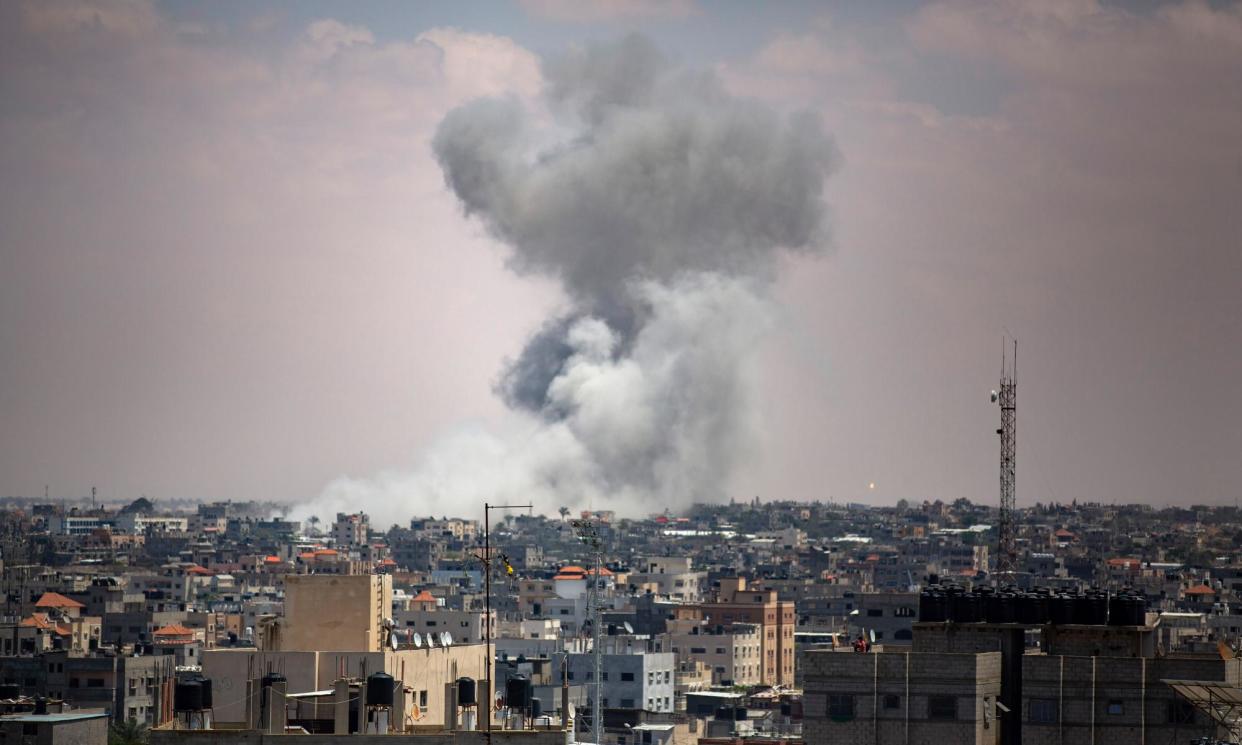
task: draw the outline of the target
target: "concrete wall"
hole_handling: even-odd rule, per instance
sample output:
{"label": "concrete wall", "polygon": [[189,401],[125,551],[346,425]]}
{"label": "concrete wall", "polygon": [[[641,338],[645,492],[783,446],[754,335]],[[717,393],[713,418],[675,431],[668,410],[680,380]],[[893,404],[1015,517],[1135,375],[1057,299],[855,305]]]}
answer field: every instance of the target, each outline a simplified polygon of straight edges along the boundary
{"label": "concrete wall", "polygon": [[[993,710],[1000,692],[1001,656],[998,652],[974,654],[908,654],[903,652],[866,654],[811,650],[804,652],[799,663],[805,674],[804,715],[804,737],[807,743],[860,744],[969,745],[996,745],[1001,731]],[[955,719],[942,721],[929,718],[931,696],[950,696],[957,700]],[[853,696],[854,717],[835,719],[829,716],[829,697],[833,695]]]}
{"label": "concrete wall", "polygon": [[[150,745],[273,745],[277,743],[292,745],[489,745],[489,739],[484,732],[445,732],[421,734],[381,735],[275,735],[249,731],[230,731],[226,730],[196,731],[159,729],[151,731]],[[558,730],[521,732],[494,730],[490,738],[491,745],[564,745],[565,733]]]}
{"label": "concrete wall", "polygon": [[36,734],[32,736],[23,734],[25,723],[21,721],[7,721],[0,719],[0,742],[21,743],[31,745],[107,745],[108,720],[106,716],[96,718],[62,722],[40,722],[35,724]]}
{"label": "concrete wall", "polygon": [[284,615],[280,628],[279,647],[282,651],[308,651],[324,649],[360,652],[380,651],[387,640],[382,632],[382,622],[392,614],[392,578],[388,575],[287,575],[284,579],[285,592]]}
{"label": "concrete wall", "polygon": [[[1162,745],[1173,742],[1189,742],[1193,737],[1214,733],[1205,715],[1196,712],[1190,720],[1179,721],[1171,716],[1177,696],[1162,679],[1211,680],[1237,685],[1241,661],[1204,658],[1142,658],[1074,657],[1027,655],[1023,664],[1023,745]],[[1032,722],[1032,701],[1052,707],[1056,711],[1055,722]]]}

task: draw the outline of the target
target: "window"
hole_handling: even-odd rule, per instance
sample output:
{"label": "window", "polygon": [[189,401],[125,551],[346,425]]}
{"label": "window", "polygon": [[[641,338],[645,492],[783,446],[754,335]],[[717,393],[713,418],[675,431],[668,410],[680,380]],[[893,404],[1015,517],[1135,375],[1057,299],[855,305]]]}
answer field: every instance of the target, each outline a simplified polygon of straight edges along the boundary
{"label": "window", "polygon": [[867,609],[867,617],[882,617],[883,613],[882,609],[877,608]]}
{"label": "window", "polygon": [[629,682],[634,681],[634,673],[630,672],[621,672],[621,681],[625,682]]}
{"label": "window", "polygon": [[957,700],[954,696],[929,696],[928,701],[928,718],[935,720],[952,720],[956,719]]}
{"label": "window", "polygon": [[887,710],[892,710],[900,708],[900,697],[897,695],[890,694],[883,697],[883,708]]}
{"label": "window", "polygon": [[899,607],[894,610],[894,617],[903,618],[913,618],[916,614],[914,609],[910,607]]}
{"label": "window", "polygon": [[428,690],[420,690],[419,693],[419,706],[422,708],[426,708],[428,704]]}
{"label": "window", "polygon": [[1028,716],[1028,722],[1040,724],[1055,724],[1058,720],[1058,708],[1057,701],[1053,699],[1031,699],[1029,703]]}
{"label": "window", "polygon": [[87,682],[87,686],[91,688],[100,688],[104,687],[104,680],[101,678],[90,678]]}
{"label": "window", "polygon": [[725,654],[726,652],[726,648],[722,647],[717,647],[716,650],[716,654]]}
{"label": "window", "polygon": [[609,674],[606,670],[601,673],[601,680],[606,681],[609,679]]}
{"label": "window", "polygon": [[692,647],[690,650],[691,654],[706,654],[706,649],[702,647]]}
{"label": "window", "polygon": [[848,721],[854,719],[855,699],[854,695],[844,694],[833,694],[828,696],[828,716],[835,721]]}
{"label": "window", "polygon": [[1112,699],[1107,702],[1106,709],[1106,713],[1109,715],[1124,715],[1124,705],[1122,701],[1118,699]]}

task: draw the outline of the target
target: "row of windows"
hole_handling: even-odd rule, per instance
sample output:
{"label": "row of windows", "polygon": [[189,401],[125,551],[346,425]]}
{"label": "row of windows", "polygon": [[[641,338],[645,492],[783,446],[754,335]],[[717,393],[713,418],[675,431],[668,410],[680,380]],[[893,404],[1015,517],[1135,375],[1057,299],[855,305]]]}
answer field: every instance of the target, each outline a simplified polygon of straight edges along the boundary
{"label": "row of windows", "polygon": [[[835,721],[848,721],[854,719],[856,696],[849,694],[836,694],[828,696],[827,716]],[[953,720],[957,718],[957,698],[953,696],[928,696],[928,718],[932,720]],[[886,695],[883,699],[883,707],[887,710],[898,709],[901,705],[900,697],[896,695]]]}

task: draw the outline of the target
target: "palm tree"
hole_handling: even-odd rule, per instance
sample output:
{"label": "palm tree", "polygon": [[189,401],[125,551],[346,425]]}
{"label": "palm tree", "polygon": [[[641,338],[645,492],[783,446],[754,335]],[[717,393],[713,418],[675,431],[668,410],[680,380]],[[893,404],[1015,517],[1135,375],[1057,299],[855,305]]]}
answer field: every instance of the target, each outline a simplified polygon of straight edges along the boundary
{"label": "palm tree", "polygon": [[320,518],[312,514],[306,521],[312,526],[312,534],[318,534],[318,529],[317,527],[320,522]]}
{"label": "palm tree", "polygon": [[561,506],[558,511],[563,522],[570,512],[568,508],[564,506]]}
{"label": "palm tree", "polygon": [[149,729],[145,724],[133,719],[114,722],[109,729],[108,738],[108,745],[146,745],[149,741]]}

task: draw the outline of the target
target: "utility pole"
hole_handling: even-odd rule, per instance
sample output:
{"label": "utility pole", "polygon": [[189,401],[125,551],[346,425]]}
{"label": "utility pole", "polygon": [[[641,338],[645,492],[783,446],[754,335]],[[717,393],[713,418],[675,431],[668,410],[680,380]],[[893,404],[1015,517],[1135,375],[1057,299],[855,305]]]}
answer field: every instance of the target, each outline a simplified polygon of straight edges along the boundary
{"label": "utility pole", "polygon": [[1002,368],[998,391],[993,391],[992,400],[1000,405],[1001,413],[1001,427],[996,430],[1000,440],[1000,499],[997,568],[998,575],[1011,575],[1016,569],[1017,550],[1016,545],[1016,359],[1017,343],[1014,339],[1012,359],[1007,359],[1004,345],[1002,351]]}
{"label": "utility pole", "polygon": [[481,559],[484,567],[485,589],[485,616],[484,620],[485,638],[485,664],[486,694],[487,698],[485,711],[486,735],[489,744],[491,743],[492,715],[495,699],[492,671],[493,666],[492,643],[491,588],[491,575],[492,555],[490,549],[490,510],[525,509],[532,509],[532,504],[514,505],[492,505],[485,502],[484,509],[485,525],[484,538],[485,546]]}
{"label": "utility pole", "polygon": [[578,538],[591,549],[593,557],[593,571],[588,588],[588,611],[591,620],[592,638],[593,670],[592,729],[593,745],[600,745],[602,721],[601,694],[602,662],[600,638],[601,621],[598,588],[600,581],[602,562],[602,544],[598,528],[594,522],[585,519],[576,520],[572,523]]}

